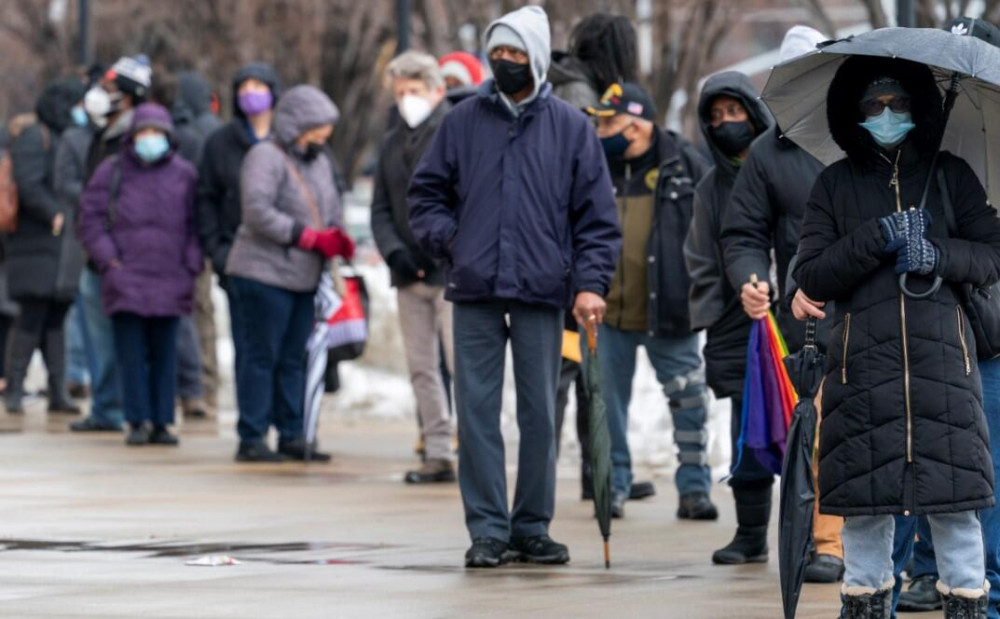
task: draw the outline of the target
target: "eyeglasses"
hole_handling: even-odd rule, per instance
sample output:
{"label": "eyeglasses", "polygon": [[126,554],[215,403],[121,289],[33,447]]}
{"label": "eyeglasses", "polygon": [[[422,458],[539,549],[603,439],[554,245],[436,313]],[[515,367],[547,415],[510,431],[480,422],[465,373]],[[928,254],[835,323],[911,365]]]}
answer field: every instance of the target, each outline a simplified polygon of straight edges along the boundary
{"label": "eyeglasses", "polygon": [[887,102],[877,99],[870,99],[862,102],[860,106],[861,112],[867,117],[877,116],[883,113],[886,107],[896,113],[905,113],[911,111],[911,101],[909,97],[903,96],[895,96]]}

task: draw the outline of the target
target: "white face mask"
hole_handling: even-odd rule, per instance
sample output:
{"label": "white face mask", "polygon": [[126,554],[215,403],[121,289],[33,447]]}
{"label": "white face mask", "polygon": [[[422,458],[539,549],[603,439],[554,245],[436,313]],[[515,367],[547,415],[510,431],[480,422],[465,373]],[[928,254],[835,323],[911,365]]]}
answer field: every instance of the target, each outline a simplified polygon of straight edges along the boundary
{"label": "white face mask", "polygon": [[109,93],[99,86],[93,86],[85,95],[83,105],[84,109],[96,126],[103,127],[107,124],[107,116],[111,111],[112,103]]}
{"label": "white face mask", "polygon": [[410,128],[415,128],[430,116],[433,111],[433,107],[428,99],[413,95],[405,95],[398,104],[398,110],[401,117]]}

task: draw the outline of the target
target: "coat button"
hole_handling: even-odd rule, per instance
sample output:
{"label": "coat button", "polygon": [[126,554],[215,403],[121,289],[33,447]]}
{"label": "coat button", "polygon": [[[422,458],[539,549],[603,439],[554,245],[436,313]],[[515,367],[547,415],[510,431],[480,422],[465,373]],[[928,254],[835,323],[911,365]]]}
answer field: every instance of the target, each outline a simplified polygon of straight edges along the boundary
{"label": "coat button", "polygon": [[671,192],[669,196],[671,200],[676,200],[679,196],[677,192]]}
{"label": "coat button", "polygon": [[650,299],[655,300],[656,298],[656,293],[654,292],[652,293],[650,293],[649,297]]}
{"label": "coat button", "polygon": [[655,263],[655,257],[653,256],[649,256],[648,259],[648,261],[650,264]]}
{"label": "coat button", "polygon": [[651,331],[653,330],[647,332],[647,335],[652,338],[656,335],[655,331]]}
{"label": "coat button", "polygon": [[908,510],[904,510],[904,516],[908,516],[907,517],[910,515],[910,511]]}

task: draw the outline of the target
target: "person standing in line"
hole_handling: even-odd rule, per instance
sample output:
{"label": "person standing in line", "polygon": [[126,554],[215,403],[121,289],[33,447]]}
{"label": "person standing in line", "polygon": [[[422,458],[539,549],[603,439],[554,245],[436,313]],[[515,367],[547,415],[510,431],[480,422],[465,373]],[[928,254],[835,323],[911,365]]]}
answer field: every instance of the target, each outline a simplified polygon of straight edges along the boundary
{"label": "person standing in line", "polygon": [[[355,244],[342,229],[342,209],[334,175],[334,164],[325,146],[339,118],[339,111],[329,97],[312,86],[300,85],[283,94],[274,111],[274,139],[257,143],[245,157],[240,174],[242,219],[226,263],[227,283],[239,298],[238,312],[241,325],[234,334],[241,357],[237,363],[238,432],[241,439],[236,461],[255,462],[289,459],[329,462],[330,456],[305,443],[303,422],[304,416],[306,344],[314,324],[314,298],[322,272],[332,257],[352,258]],[[267,435],[272,424],[279,433],[277,454],[267,446]]]}
{"label": "person standing in line", "polygon": [[385,137],[379,152],[371,211],[371,225],[377,246],[390,268],[392,283],[397,289],[399,316],[411,381],[415,395],[426,459],[423,466],[406,474],[405,481],[410,484],[454,482],[456,478],[452,462],[452,431],[447,393],[441,372],[441,350],[448,366],[452,368],[452,307],[444,298],[444,275],[441,263],[429,257],[419,248],[410,226],[406,193],[417,163],[450,107],[445,98],[444,81],[434,57],[411,50],[398,56],[386,68],[386,81],[393,94],[401,120]]}
{"label": "person standing in line", "polygon": [[[773,125],[773,119],[747,76],[736,72],[724,72],[709,78],[702,89],[698,112],[703,135],[716,165],[696,187],[693,219],[684,249],[692,284],[689,303],[693,329],[706,331],[705,358],[707,383],[718,399],[731,399],[731,441],[734,462],[739,452],[738,442],[742,426],[742,404],[747,352],[752,322],[743,310],[739,295],[726,277],[720,240],[722,223],[738,173],[748,155],[751,143]],[[735,500],[738,529],[733,542],[712,554],[715,564],[737,564],[766,561],[768,554],[767,535],[774,475],[760,464],[750,450],[746,450],[739,468],[728,479]]]}
{"label": "person standing in line", "polygon": [[48,374],[49,413],[80,414],[80,410],[67,392],[64,324],[66,315],[75,297],[82,264],[82,257],[72,230],[65,225],[73,220],[67,204],[55,192],[55,157],[62,134],[73,124],[72,109],[79,105],[85,94],[85,86],[77,78],[62,78],[46,87],[35,107],[36,119],[19,133],[12,132],[10,152],[18,195],[18,226],[6,239],[6,265],[9,295],[19,304],[20,312],[14,321],[8,338],[5,361],[8,385],[3,399],[7,413],[23,414],[24,383],[34,350],[41,349]]}
{"label": "person standing in line", "polygon": [[[148,98],[152,84],[152,71],[145,56],[121,57],[96,85],[88,91],[84,99],[84,107],[97,129],[88,149],[84,179],[85,186],[104,160],[120,152],[133,122],[134,109]],[[79,294],[93,353],[92,396],[90,416],[69,425],[73,432],[94,432],[121,431],[125,418],[120,373],[111,321],[104,312],[101,277],[96,265],[89,260],[81,278]]]}
{"label": "person standing in line", "polygon": [[128,446],[157,445],[178,445],[178,438],[167,429],[173,424],[177,366],[177,335],[180,316],[189,315],[193,309],[194,280],[203,268],[203,257],[194,227],[194,194],[197,172],[191,164],[177,155],[174,128],[166,108],[149,102],[135,109],[133,125],[118,154],[109,158],[98,168],[81,198],[80,238],[101,274],[104,311],[112,320],[116,352],[121,368],[126,416],[130,427],[125,441]]}
{"label": "person standing in line", "polygon": [[[551,564],[568,563],[569,549],[548,536],[555,504],[555,393],[559,372],[564,309],[572,299],[577,322],[601,323],[620,238],[610,180],[592,125],[584,114],[552,95],[546,76],[550,61],[550,27],[544,10],[533,5],[505,15],[488,27],[484,39],[494,78],[483,83],[477,94],[463,101],[446,116],[416,170],[409,189],[410,221],[416,240],[428,255],[449,262],[446,298],[454,303],[456,405],[459,425],[459,479],[468,530],[473,542],[464,559],[469,568],[493,568],[512,560]],[[513,349],[520,437],[518,475],[512,514],[508,506],[504,444],[500,424],[506,343]]]}

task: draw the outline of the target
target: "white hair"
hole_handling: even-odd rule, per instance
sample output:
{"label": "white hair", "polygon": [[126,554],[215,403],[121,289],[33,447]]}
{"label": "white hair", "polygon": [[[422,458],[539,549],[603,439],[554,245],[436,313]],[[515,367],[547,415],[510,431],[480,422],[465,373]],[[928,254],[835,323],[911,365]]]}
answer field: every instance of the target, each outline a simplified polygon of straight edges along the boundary
{"label": "white hair", "polygon": [[391,61],[386,68],[385,74],[386,86],[391,87],[394,79],[409,79],[420,80],[426,84],[429,89],[433,90],[440,87],[444,87],[445,81],[436,59],[431,55],[421,52],[411,50],[401,54]]}

